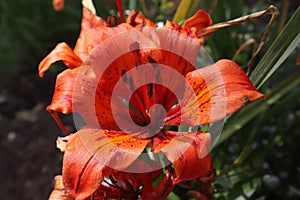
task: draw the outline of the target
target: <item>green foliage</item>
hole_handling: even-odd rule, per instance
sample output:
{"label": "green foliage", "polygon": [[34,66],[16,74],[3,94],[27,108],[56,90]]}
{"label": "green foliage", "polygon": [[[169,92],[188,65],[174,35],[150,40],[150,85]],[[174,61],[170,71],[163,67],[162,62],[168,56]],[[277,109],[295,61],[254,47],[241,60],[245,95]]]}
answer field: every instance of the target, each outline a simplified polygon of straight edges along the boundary
{"label": "green foliage", "polygon": [[266,54],[261,60],[251,75],[250,78],[254,85],[259,87],[263,85],[270,77],[281,65],[285,60],[300,43],[300,28],[299,24],[300,18],[300,6],[294,14],[286,26],[282,31],[276,39],[270,48],[266,53]]}
{"label": "green foliage", "polygon": [[[296,66],[297,50],[299,51],[299,36],[300,32],[298,24],[300,15],[299,10],[287,12],[290,20],[283,29],[279,27],[279,21],[285,21],[283,16],[277,22],[271,30],[271,35],[262,51],[258,56],[250,77],[254,84],[259,87],[262,92],[266,94],[266,99],[250,103],[228,118],[223,131],[217,145],[213,150],[214,163],[219,175],[215,187],[215,199],[299,199],[298,187],[300,180],[295,174],[299,173],[299,163],[294,159],[297,155],[297,145],[295,141],[299,140],[299,128],[295,125],[299,123],[300,111],[299,103],[300,89],[300,68]],[[259,41],[268,21],[256,21],[218,31],[207,38],[206,43],[211,52],[214,59],[227,58],[232,58],[239,46],[249,38],[254,38]],[[211,15],[218,22],[234,18],[230,15],[232,10],[239,10],[241,15],[249,13],[250,9],[240,5],[251,4],[248,0],[241,4],[236,0],[236,5],[232,5],[229,0],[225,3],[217,6]],[[238,57],[237,62],[244,67],[251,56],[252,50],[245,50]],[[271,5],[265,3],[255,7],[255,12]],[[299,6],[295,2],[291,2],[294,9]],[[277,4],[282,13],[288,10],[282,10],[281,4]],[[250,150],[245,155],[245,148]],[[277,30],[283,30],[278,35]],[[242,162],[238,159],[243,156]],[[256,24],[264,22],[260,26]]]}
{"label": "green foliage", "polygon": [[[72,46],[74,46],[80,29],[81,15],[81,1],[66,1],[64,9],[58,12],[53,9],[51,0],[17,0],[13,1],[0,1],[0,30],[1,34],[0,41],[0,58],[1,62],[0,71],[0,80],[5,81],[10,74],[16,71],[32,71],[32,70],[36,71],[38,64],[41,60],[58,42],[65,41]],[[98,1],[96,4],[98,11],[104,18],[108,16],[109,12],[112,8],[104,1]]]}
{"label": "green foliage", "polygon": [[199,4],[199,0],[182,0],[179,5],[172,21],[179,23],[183,20],[188,18],[189,17],[194,13],[196,5]]}
{"label": "green foliage", "polygon": [[[0,57],[1,63],[0,72],[0,76],[3,81],[11,72],[18,70],[35,70],[38,63],[47,52],[49,50],[55,46],[58,41],[56,40],[65,40],[74,42],[76,37],[75,33],[79,31],[80,17],[80,13],[78,13],[78,9],[80,9],[80,3],[71,5],[66,5],[64,11],[58,13],[53,10],[51,1],[28,0],[18,0],[14,1],[0,1],[0,17],[1,21],[0,28],[1,35],[0,42]],[[30,67],[30,69],[24,69],[25,65]]]}

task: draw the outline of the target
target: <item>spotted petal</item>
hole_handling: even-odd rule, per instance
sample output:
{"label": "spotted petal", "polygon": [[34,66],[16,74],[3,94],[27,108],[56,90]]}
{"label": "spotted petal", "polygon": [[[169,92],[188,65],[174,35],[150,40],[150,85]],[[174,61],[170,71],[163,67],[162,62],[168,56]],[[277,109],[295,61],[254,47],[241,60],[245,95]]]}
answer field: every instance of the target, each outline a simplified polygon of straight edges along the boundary
{"label": "spotted petal", "polygon": [[141,14],[140,15],[138,10],[135,10],[131,11],[127,18],[126,23],[127,23],[136,28],[147,27],[156,27],[156,24],[150,20],[145,17],[145,16]]}
{"label": "spotted petal", "polygon": [[175,176],[174,183],[187,180],[191,180],[199,177],[206,173],[212,167],[209,152],[211,140],[211,136],[207,133],[197,132],[185,133],[181,132],[163,131],[165,138],[160,137],[156,137],[153,146],[153,151],[157,153],[161,152],[165,154],[166,156],[173,164],[175,172]]}
{"label": "spotted petal", "polygon": [[235,62],[228,60],[221,60],[213,65],[202,68],[191,72],[187,74],[186,78],[189,84],[186,87],[185,94],[180,104],[169,112],[169,117],[166,124],[178,124],[182,120],[184,124],[194,126],[200,124],[209,124],[225,118],[227,115],[231,114],[241,108],[246,102],[246,98],[251,101],[266,97],[258,91],[252,84],[249,79],[239,66]]}
{"label": "spotted petal", "polygon": [[141,153],[149,142],[146,140],[142,140],[132,137],[126,133],[114,131],[106,131],[97,129],[83,128],[72,136],[69,140],[66,146],[63,162],[63,182],[66,190],[77,199],[83,199],[91,195],[100,185],[106,175],[111,174],[110,168],[121,170],[129,166]]}
{"label": "spotted petal", "polygon": [[184,153],[178,159],[173,162],[173,164],[175,171],[176,178],[174,179],[174,183],[176,183],[187,180],[192,180],[197,178],[203,175],[207,172],[212,168],[212,162],[209,153],[209,149],[211,141],[211,136],[207,133],[203,133],[199,132],[195,137],[194,141],[193,141]]}

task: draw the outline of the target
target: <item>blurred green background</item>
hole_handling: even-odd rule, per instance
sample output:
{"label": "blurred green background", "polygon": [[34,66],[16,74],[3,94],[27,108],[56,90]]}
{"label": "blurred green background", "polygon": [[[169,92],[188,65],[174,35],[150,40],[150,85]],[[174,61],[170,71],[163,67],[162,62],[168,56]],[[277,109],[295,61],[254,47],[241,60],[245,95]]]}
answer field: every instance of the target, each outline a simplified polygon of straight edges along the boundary
{"label": "blurred green background", "polygon": [[[64,68],[58,61],[44,79],[38,78],[37,67],[39,63],[47,53],[54,48],[57,43],[64,41],[73,48],[80,30],[81,12],[81,1],[66,0],[64,9],[58,12],[54,11],[51,0],[15,0],[15,1],[0,1],[0,132],[1,162],[0,167],[1,173],[9,172],[2,180],[5,191],[0,193],[1,199],[46,199],[52,188],[51,182],[52,176],[60,171],[60,154],[54,150],[44,154],[24,159],[32,164],[26,165],[23,158],[24,152],[31,153],[30,145],[41,144],[36,146],[34,152],[39,152],[43,148],[55,149],[55,138],[60,132],[43,108],[50,103],[56,74]],[[259,90],[275,101],[262,103],[251,104],[229,118],[225,125],[224,132],[225,136],[212,152],[215,167],[219,176],[214,186],[215,199],[300,199],[300,160],[298,155],[300,138],[300,97],[299,68],[296,64],[297,56],[300,49],[298,44],[281,66]],[[195,8],[202,8],[211,14],[214,23],[225,21],[268,8],[272,3],[280,10],[281,14],[272,27],[268,40],[256,59],[254,67],[258,64],[296,10],[300,4],[298,0],[265,1],[251,0],[223,0],[215,1],[201,0]],[[220,30],[207,37],[204,47],[210,54],[214,60],[225,58],[232,59],[240,46],[252,37],[258,44],[271,16],[264,16],[257,20],[234,26]],[[141,0],[139,1],[122,1],[125,8],[138,8],[149,18],[157,22],[172,19],[180,1],[162,0]],[[116,12],[114,1],[99,1],[94,1],[97,8],[97,14],[105,19],[110,15]],[[246,47],[235,59],[246,71],[246,62],[250,59],[255,44]],[[187,195],[187,188],[178,185],[169,199],[190,199]],[[43,166],[48,166],[50,161],[58,166],[43,171]],[[40,176],[47,176],[46,180],[35,177]],[[194,14],[192,9],[188,15]],[[240,119],[247,119],[245,123]],[[18,135],[17,129],[22,134]]]}

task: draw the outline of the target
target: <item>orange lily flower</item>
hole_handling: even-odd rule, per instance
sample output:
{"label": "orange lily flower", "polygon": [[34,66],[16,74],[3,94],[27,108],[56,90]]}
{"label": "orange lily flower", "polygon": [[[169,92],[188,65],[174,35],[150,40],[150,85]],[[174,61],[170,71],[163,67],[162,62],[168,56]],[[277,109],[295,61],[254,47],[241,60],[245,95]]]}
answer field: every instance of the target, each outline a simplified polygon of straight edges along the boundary
{"label": "orange lily flower", "polygon": [[[194,49],[200,48],[204,38],[197,37],[203,28],[210,26],[212,22],[207,13],[201,9],[181,26],[173,22],[169,22],[158,32],[142,32],[148,28],[155,31],[155,23],[147,19],[136,11],[132,11],[125,22],[113,27],[107,22],[94,14],[88,8],[83,8],[82,28],[74,50],[65,43],[58,44],[55,48],[39,65],[39,74],[41,78],[54,62],[62,60],[68,68],[58,75],[52,102],[46,109],[52,113],[61,127],[67,132],[57,117],[57,112],[68,114],[77,111],[85,121],[85,125],[77,132],[68,136],[60,141],[59,146],[64,153],[62,178],[65,190],[76,199],[84,199],[90,196],[116,198],[127,195],[133,199],[140,195],[143,199],[166,198],[176,183],[187,180],[192,180],[200,177],[212,169],[212,162],[208,152],[212,136],[199,130],[187,131],[172,130],[159,127],[176,126],[194,127],[213,123],[240,109],[245,103],[245,97],[251,101],[260,98],[264,98],[263,94],[259,93],[239,66],[231,60],[222,60],[212,65],[199,69],[195,69],[194,64],[175,53],[163,50],[162,45],[167,44],[174,49],[180,50],[195,59]],[[151,155],[160,154],[164,155],[162,161],[172,163],[158,187],[153,189],[152,180],[162,172],[160,163],[145,161],[140,156],[145,153],[145,149],[150,149]],[[124,47],[132,50],[118,57],[105,67],[101,67],[106,61],[105,53],[113,55]],[[130,98],[113,100],[115,88],[121,79],[122,87],[118,92],[125,95],[127,91],[132,91]],[[142,77],[137,72],[129,75],[126,73],[143,65],[152,66],[150,71],[145,70]],[[137,87],[142,78],[152,77],[152,73],[161,83],[155,82]],[[181,101],[171,89],[164,87],[167,83],[180,89],[183,83]],[[225,106],[225,111],[213,115],[212,111],[215,104]],[[108,186],[104,184],[108,177],[113,181],[120,183],[122,188]],[[171,71],[160,71],[158,64],[172,67]],[[183,82],[177,83],[176,72],[185,78]],[[132,122],[137,125],[132,128],[122,129],[122,123],[129,126]],[[142,46],[150,46],[154,44],[162,48],[143,49]],[[152,107],[159,104],[164,108],[165,112],[159,107]],[[174,32],[178,33],[176,38],[172,38]],[[126,107],[133,108],[125,112]],[[187,45],[185,38],[190,38]],[[180,39],[180,35],[184,35],[184,39]],[[142,35],[144,39],[138,39]],[[134,34],[131,38],[129,33]]]}

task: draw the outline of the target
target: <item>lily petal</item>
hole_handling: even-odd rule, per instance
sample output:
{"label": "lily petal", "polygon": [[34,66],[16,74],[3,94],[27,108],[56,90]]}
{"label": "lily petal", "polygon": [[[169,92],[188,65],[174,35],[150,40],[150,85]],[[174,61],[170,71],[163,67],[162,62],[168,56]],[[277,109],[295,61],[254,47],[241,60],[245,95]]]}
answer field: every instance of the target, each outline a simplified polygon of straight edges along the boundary
{"label": "lily petal", "polygon": [[[261,98],[265,98],[265,96],[258,91],[252,84],[249,79],[240,67],[234,62],[230,60],[221,60],[213,65],[202,68],[191,72],[187,74],[186,78],[189,83],[189,87],[186,87],[184,98],[168,115],[168,120],[165,124],[179,124],[182,119],[183,124],[195,126],[201,124],[209,124],[225,118],[227,115],[231,114],[241,108],[246,102],[245,97],[251,101]],[[182,110],[180,112],[180,105]]]}
{"label": "lily petal", "polygon": [[176,177],[173,182],[174,182],[174,184],[179,182],[188,180],[192,180],[199,177],[203,175],[207,172],[212,168],[212,162],[209,153],[209,148],[211,141],[211,139],[210,134],[206,133],[202,133],[200,132],[196,135],[195,139],[181,157],[175,161],[173,163],[174,168]]}
{"label": "lily petal", "polygon": [[212,21],[209,15],[203,10],[199,10],[198,12],[191,17],[185,21],[183,25],[182,24],[182,28],[186,29],[189,28],[193,28],[193,27],[197,29],[196,34],[198,35],[201,31],[203,29],[207,27],[212,25]]}
{"label": "lily petal", "polygon": [[127,23],[136,28],[147,27],[156,27],[156,24],[150,20],[145,17],[145,16],[141,14],[140,15],[138,10],[135,10],[131,11],[127,18],[126,23]]}
{"label": "lily petal", "polygon": [[92,194],[99,187],[105,176],[110,175],[112,171],[110,168],[121,170],[129,166],[141,153],[149,142],[146,140],[140,140],[122,132],[112,131],[105,131],[97,129],[93,129],[85,127],[72,136],[68,141],[65,151],[63,162],[63,182],[66,190],[78,200],[84,199]]}
{"label": "lily petal", "polygon": [[39,76],[42,77],[43,77],[45,72],[52,66],[50,65],[57,61],[63,61],[65,65],[67,65],[70,69],[78,67],[81,65],[82,61],[73,51],[67,44],[63,42],[64,43],[59,43],[40,63],[38,68],[39,70]]}
{"label": "lily petal", "polygon": [[174,178],[172,174],[168,171],[167,171],[164,177],[157,186],[156,188],[153,188],[152,183],[153,182],[148,180],[150,179],[144,181],[142,195],[141,193],[142,200],[164,199],[166,199],[169,194],[172,190],[174,186],[173,181]]}
{"label": "lily petal", "polygon": [[89,196],[99,187],[101,182],[103,181],[104,177],[103,173],[104,165],[99,164],[98,160],[95,159],[86,149],[83,145],[77,133],[69,141],[66,148],[63,161],[63,183],[67,192],[71,194],[74,198],[79,200],[85,198]]}
{"label": "lily petal", "polygon": [[72,112],[72,103],[73,99],[72,99],[74,83],[79,70],[79,68],[74,68],[76,69],[69,69],[65,70],[57,76],[55,88],[55,91],[52,100],[51,104],[47,107],[47,110],[50,111],[60,112],[64,114],[68,114]]}
{"label": "lily petal", "polygon": [[181,26],[174,22],[166,21],[166,26],[165,24],[164,28],[169,28],[173,30],[175,30],[181,33],[197,40],[200,45],[202,45],[204,41],[204,37],[200,37],[200,38],[197,37],[202,30],[203,29],[211,25],[212,25],[212,21],[209,15],[203,10],[199,10],[197,13],[190,18],[186,20],[184,24]]}
{"label": "lily petal", "polygon": [[146,172],[144,173],[136,173],[126,172],[126,168],[124,171],[117,171],[115,170],[112,174],[112,176],[114,180],[119,182],[120,183],[124,186],[126,186],[126,183],[130,183],[130,188],[131,186],[134,191],[138,191],[140,186],[143,185],[150,183],[151,183],[152,186],[152,181],[148,181],[157,177],[162,172],[161,168],[153,172],[153,168],[152,164],[157,164],[153,161],[148,163],[145,162],[141,159],[136,159],[132,164],[127,167],[133,169],[132,167],[142,169]]}
{"label": "lily petal", "polygon": [[89,9],[85,8],[83,8],[83,16],[81,24],[81,31],[75,46],[74,51],[82,60],[86,59],[89,53],[95,46],[99,44],[105,40],[132,28],[129,24],[124,23],[114,27],[108,27],[107,23],[101,18],[92,13]]}
{"label": "lily petal", "polygon": [[95,75],[93,71],[89,68],[82,66],[79,68],[71,69],[67,69],[62,72],[57,76],[54,94],[52,98],[51,104],[47,107],[47,111],[53,114],[55,119],[64,132],[68,133],[65,128],[58,119],[57,112],[65,114],[69,114],[72,112],[76,112],[80,114],[86,124],[93,125],[97,125],[98,123],[94,110],[94,104],[90,104],[86,99],[93,99],[94,97],[93,84],[90,84],[95,81]]}
{"label": "lily petal", "polygon": [[81,23],[81,31],[78,38],[75,46],[74,51],[80,58],[84,60],[86,57],[88,53],[88,50],[93,47],[91,45],[90,47],[86,38],[89,31],[97,27],[107,26],[107,23],[101,18],[92,13],[90,10],[84,7],[83,6],[82,15],[83,15]]}
{"label": "lily petal", "polygon": [[153,151],[156,153],[163,152],[166,156],[173,164],[176,176],[174,180],[174,184],[180,182],[180,181],[191,180],[199,177],[206,173],[211,167],[211,160],[209,155],[209,151],[211,140],[211,134],[199,132],[201,131],[188,133],[180,132],[164,131],[163,135],[167,138],[155,138],[156,140],[153,145]]}

